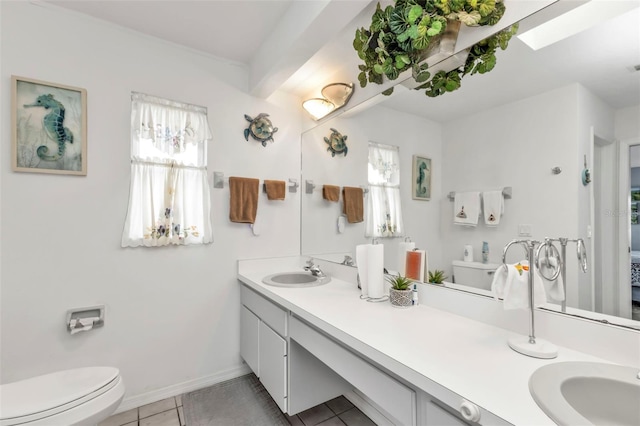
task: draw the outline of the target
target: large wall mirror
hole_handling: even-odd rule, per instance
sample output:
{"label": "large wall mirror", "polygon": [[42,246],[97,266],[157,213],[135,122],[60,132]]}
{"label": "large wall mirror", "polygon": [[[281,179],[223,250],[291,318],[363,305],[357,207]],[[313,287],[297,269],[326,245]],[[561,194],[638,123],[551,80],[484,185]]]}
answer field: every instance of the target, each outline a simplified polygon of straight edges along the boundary
{"label": "large wall mirror", "polygon": [[[341,225],[341,203],[328,202],[322,198],[322,185],[367,187],[368,144],[372,142],[399,147],[400,188],[405,231],[403,238],[381,238],[385,248],[385,268],[398,270],[398,244],[408,237],[428,253],[428,269],[443,269],[451,282],[454,261],[462,260],[465,245],[472,246],[476,261],[480,261],[483,242],[489,246],[489,263],[501,264],[503,246],[515,238],[583,238],[590,268],[584,274],[580,268],[574,243],[567,244],[566,312],[580,315],[588,311],[618,317],[620,324],[640,328],[640,307],[633,308],[632,299],[640,304],[640,287],[632,287],[632,276],[638,281],[640,271],[635,250],[640,242],[630,242],[638,224],[635,203],[640,201],[638,186],[632,183],[630,146],[640,144],[640,53],[640,8],[635,8],[539,50],[533,50],[515,36],[506,51],[499,51],[497,67],[489,74],[466,77],[460,90],[435,99],[397,84],[393,95],[368,101],[369,108],[354,108],[305,132],[302,136],[302,187],[301,254],[342,262],[346,255],[353,257],[356,245],[372,241],[365,237],[364,223]],[[448,195],[453,192],[500,190],[506,187],[512,188],[498,226],[488,228],[481,217],[476,228],[453,225],[454,205]],[[414,155],[431,159],[429,200],[412,197]],[[334,129],[347,136],[348,153],[332,156],[325,139]],[[591,183],[583,185],[583,169],[590,170]],[[522,254],[514,252],[512,261]]]}

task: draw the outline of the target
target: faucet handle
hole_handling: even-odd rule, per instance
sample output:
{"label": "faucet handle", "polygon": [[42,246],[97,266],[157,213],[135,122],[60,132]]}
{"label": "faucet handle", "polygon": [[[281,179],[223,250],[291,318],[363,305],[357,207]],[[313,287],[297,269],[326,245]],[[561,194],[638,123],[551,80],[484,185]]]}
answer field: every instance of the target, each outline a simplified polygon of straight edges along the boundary
{"label": "faucet handle", "polygon": [[349,266],[353,266],[354,262],[352,257],[349,255],[345,255],[342,264],[345,265]]}

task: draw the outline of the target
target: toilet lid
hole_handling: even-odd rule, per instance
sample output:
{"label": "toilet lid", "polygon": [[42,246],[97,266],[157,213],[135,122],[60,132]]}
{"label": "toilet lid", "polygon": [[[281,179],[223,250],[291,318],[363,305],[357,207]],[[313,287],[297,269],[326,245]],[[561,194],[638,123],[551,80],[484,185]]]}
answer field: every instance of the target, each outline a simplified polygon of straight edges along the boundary
{"label": "toilet lid", "polygon": [[4,420],[29,416],[31,420],[51,415],[51,411],[59,412],[80,404],[87,400],[87,396],[94,398],[111,388],[110,383],[119,377],[119,369],[111,367],[89,367],[61,371],[11,383],[0,385],[0,419]]}

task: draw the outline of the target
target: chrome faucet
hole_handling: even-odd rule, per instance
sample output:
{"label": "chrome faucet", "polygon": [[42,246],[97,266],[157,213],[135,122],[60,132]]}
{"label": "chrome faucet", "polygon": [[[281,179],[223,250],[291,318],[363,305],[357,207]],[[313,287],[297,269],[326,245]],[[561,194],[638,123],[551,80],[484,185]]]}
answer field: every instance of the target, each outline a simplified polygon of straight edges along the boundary
{"label": "chrome faucet", "polygon": [[313,263],[313,259],[311,258],[306,262],[306,266],[304,268],[305,271],[309,271],[312,275],[320,278],[324,278],[325,274],[321,271],[320,266]]}

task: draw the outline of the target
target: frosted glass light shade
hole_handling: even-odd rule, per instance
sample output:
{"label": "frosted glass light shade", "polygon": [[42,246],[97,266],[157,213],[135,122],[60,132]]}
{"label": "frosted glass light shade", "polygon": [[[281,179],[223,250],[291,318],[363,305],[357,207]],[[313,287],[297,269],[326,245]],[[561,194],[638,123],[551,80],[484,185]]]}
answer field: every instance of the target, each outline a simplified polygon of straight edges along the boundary
{"label": "frosted glass light shade", "polygon": [[348,84],[342,83],[334,83],[326,86],[322,89],[321,93],[323,97],[331,102],[338,108],[344,106],[349,100],[353,92],[353,83]]}
{"label": "frosted glass light shade", "polygon": [[353,92],[354,84],[352,83],[334,83],[327,85],[321,90],[322,98],[313,98],[303,102],[303,107],[312,117],[316,121],[321,119],[330,113],[344,106],[350,99]]}
{"label": "frosted glass light shade", "polygon": [[324,117],[335,109],[337,107],[331,102],[326,99],[320,98],[313,98],[303,102],[302,106],[315,120],[319,120]]}

